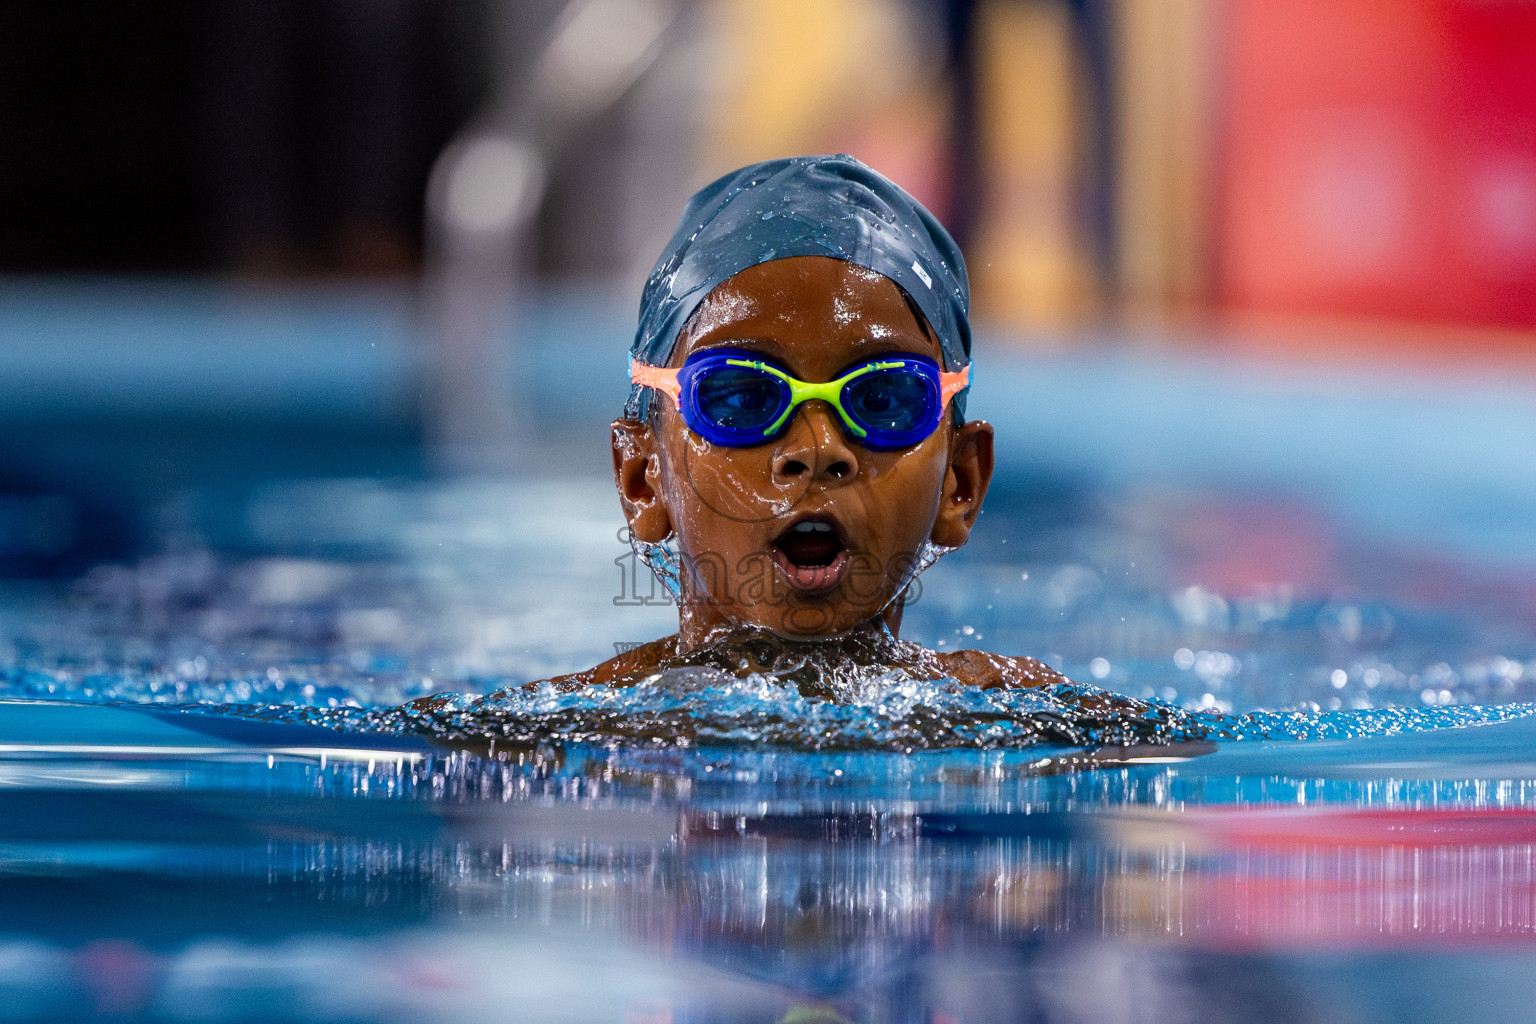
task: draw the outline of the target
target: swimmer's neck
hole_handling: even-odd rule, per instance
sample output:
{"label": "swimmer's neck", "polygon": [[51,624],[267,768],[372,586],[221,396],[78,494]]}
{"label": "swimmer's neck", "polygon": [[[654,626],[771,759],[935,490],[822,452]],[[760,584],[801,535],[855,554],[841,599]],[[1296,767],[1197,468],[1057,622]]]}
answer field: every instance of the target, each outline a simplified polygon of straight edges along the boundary
{"label": "swimmer's neck", "polygon": [[878,616],[857,627],[838,634],[825,636],[789,636],[756,624],[722,624],[706,634],[696,642],[688,643],[680,632],[669,639],[671,657],[688,660],[704,652],[756,647],[778,651],[800,651],[800,657],[830,655],[855,651],[868,655],[872,652],[890,651],[898,642]]}
{"label": "swimmer's neck", "polygon": [[[679,627],[676,637],[676,651],[687,652],[712,643],[724,634],[738,630],[749,630],[755,627],[723,619],[717,615],[704,615],[685,604],[679,609]],[[820,641],[838,642],[858,638],[893,640],[898,639],[905,601],[897,598],[883,611],[849,630],[824,636],[798,636],[780,634],[784,639],[795,642],[814,643]]]}

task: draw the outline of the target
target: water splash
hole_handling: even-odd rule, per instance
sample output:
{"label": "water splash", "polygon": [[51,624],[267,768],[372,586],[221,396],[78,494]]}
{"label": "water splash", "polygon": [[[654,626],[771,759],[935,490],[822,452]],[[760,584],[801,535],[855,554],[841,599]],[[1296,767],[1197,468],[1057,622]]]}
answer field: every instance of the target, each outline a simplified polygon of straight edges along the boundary
{"label": "water splash", "polygon": [[1402,706],[1369,709],[1329,710],[1300,709],[1250,712],[1238,715],[1205,715],[1214,725],[1206,738],[1218,740],[1289,740],[1308,741],[1360,739],[1498,723],[1536,714],[1536,703],[1519,703],[1502,705]]}
{"label": "water splash", "polygon": [[812,644],[789,641],[761,629],[726,632],[631,685],[561,688],[550,680],[475,696],[445,693],[386,708],[273,705],[220,706],[219,711],[275,721],[325,726],[350,732],[421,735],[451,745],[478,747],[493,742],[501,747],[583,743],[669,747],[710,746],[749,748],[768,746],[808,751],[1072,748],[1128,747],[1208,740],[1236,741],[1346,739],[1505,721],[1536,712],[1536,705],[1383,708],[1364,711],[1281,710],[1232,715],[1133,698],[1093,686],[1061,680],[1034,687],[982,689],[942,674],[935,653],[880,632]]}
{"label": "water splash", "polygon": [[640,540],[631,530],[628,534],[632,549],[641,562],[647,566],[658,581],[660,581],[675,602],[682,602],[681,558],[675,537],[670,535],[661,542],[653,543]]}
{"label": "water splash", "polygon": [[452,744],[541,745],[551,743],[610,743],[689,747],[695,745],[757,747],[766,745],[813,751],[851,750],[994,749],[1047,745],[1073,747],[1167,743],[1203,738],[1211,729],[1201,714],[1146,702],[1127,701],[1111,711],[1088,711],[1082,700],[1092,689],[1069,684],[1026,690],[983,690],[959,685],[953,680],[920,680],[899,669],[865,681],[860,700],[851,703],[805,696],[795,682],[775,673],[750,673],[741,678],[712,667],[668,669],[629,687],[588,687],[564,693],[547,684],[474,698],[448,694],[387,709],[319,708],[290,705],[222,706],[220,710],[276,721],[317,725],[357,732],[423,735]]}

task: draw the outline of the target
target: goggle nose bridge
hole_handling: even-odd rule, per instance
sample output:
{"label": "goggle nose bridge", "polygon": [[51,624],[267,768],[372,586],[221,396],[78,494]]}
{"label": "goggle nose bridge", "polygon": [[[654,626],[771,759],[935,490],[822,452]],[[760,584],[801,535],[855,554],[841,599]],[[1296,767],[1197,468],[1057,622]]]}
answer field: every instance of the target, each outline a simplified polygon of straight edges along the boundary
{"label": "goggle nose bridge", "polygon": [[764,429],[765,434],[774,434],[784,426],[803,403],[815,400],[824,401],[834,409],[843,425],[859,439],[866,437],[868,432],[851,418],[841,404],[841,395],[848,382],[862,375],[881,370],[902,368],[905,364],[900,361],[885,361],[868,363],[839,378],[826,382],[818,383],[801,381],[766,363],[756,360],[727,358],[726,365],[753,369],[767,373],[783,381],[790,390],[790,401],[779,417]]}

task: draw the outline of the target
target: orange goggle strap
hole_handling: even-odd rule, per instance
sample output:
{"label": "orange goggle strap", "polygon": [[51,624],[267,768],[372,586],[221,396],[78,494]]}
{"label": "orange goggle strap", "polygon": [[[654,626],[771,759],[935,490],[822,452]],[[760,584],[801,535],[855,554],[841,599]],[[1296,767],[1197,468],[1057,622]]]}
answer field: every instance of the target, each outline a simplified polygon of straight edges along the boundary
{"label": "orange goggle strap", "polygon": [[652,388],[670,394],[675,404],[679,402],[681,390],[679,379],[680,369],[672,369],[644,364],[633,358],[630,362],[630,377],[633,384]]}
{"label": "orange goggle strap", "polygon": [[[679,379],[680,370],[646,365],[633,358],[630,362],[630,376],[632,383],[662,391],[670,395],[675,403],[679,402],[681,390]],[[957,372],[940,371],[941,395],[941,409],[946,408],[955,394],[969,386],[970,365]]]}
{"label": "orange goggle strap", "polygon": [[941,410],[948,407],[953,396],[969,386],[970,368],[969,364],[957,372],[946,371],[941,369],[940,375],[941,393]]}

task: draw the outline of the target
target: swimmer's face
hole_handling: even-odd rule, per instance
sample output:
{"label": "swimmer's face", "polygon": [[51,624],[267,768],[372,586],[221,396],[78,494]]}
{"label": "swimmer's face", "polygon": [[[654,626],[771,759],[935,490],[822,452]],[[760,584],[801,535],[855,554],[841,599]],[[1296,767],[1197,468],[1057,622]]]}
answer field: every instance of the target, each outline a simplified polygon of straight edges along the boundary
{"label": "swimmer's face", "polygon": [[[655,543],[675,532],[682,556],[685,592],[680,611],[683,640],[692,643],[719,625],[756,625],[793,638],[839,635],[884,613],[893,627],[899,622],[899,594],[925,541],[952,548],[966,542],[991,476],[992,430],[980,420],[956,428],[948,409],[938,430],[916,445],[896,451],[868,450],[846,436],[834,409],[818,399],[799,406],[788,429],[774,440],[747,449],[713,445],[688,429],[671,398],[653,392],[651,422],[614,421],[614,456],[617,485],[631,530],[638,539]],[[892,281],[873,272],[833,258],[809,256],[770,261],[742,271],[716,287],[689,319],[668,364],[677,368],[696,351],[725,346],[757,352],[805,382],[831,381],[862,360],[891,353],[918,353],[943,361],[940,348]]]}

